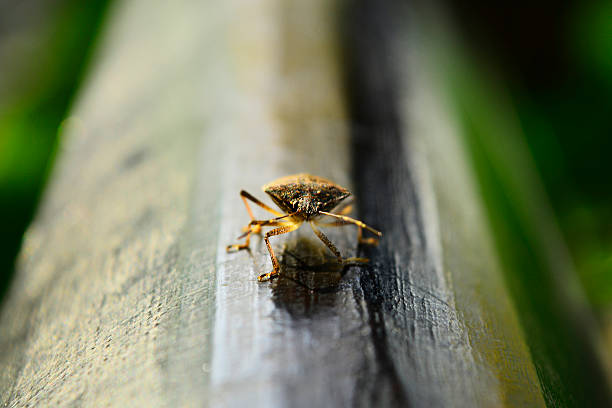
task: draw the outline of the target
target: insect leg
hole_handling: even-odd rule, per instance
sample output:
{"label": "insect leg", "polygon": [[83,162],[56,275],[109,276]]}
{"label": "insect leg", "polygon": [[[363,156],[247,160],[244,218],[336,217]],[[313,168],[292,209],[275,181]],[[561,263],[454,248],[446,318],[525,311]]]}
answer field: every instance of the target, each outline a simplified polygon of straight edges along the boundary
{"label": "insect leg", "polygon": [[272,219],[266,220],[252,220],[247,226],[243,228],[244,234],[238,237],[239,240],[248,234],[253,233],[260,234],[262,226],[274,226],[283,225],[283,223],[291,222],[291,220],[283,220],[296,214],[297,213],[292,213],[290,214],[286,214]]}
{"label": "insect leg", "polygon": [[[254,233],[259,235],[262,226],[280,226],[285,221],[277,222],[276,221],[291,215],[284,215],[265,204],[244,190],[240,190],[240,195],[244,203],[248,213],[251,219],[251,223],[242,229],[244,233],[238,239],[246,238],[244,244],[227,245],[226,250],[228,252],[235,250],[247,249],[250,244],[250,235]],[[270,220],[255,220],[251,209],[248,203],[247,199],[251,201],[266,210],[278,216],[277,218]],[[273,225],[269,222],[274,222]]]}
{"label": "insect leg", "polygon": [[311,221],[310,224],[313,231],[318,238],[332,251],[337,258],[339,263],[342,263],[343,261],[342,257],[339,251],[333,243],[329,240],[327,236],[322,233],[317,227],[316,229],[315,223]]}
{"label": "insect leg", "polygon": [[365,238],[363,238],[363,228],[359,226],[358,229],[358,233],[357,237],[358,239],[358,243],[362,244],[373,245],[378,245],[378,239],[373,237]]}
{"label": "insect leg", "polygon": [[375,238],[363,238],[362,228],[364,228],[375,234],[380,237],[382,236],[382,233],[370,227],[361,221],[353,219],[347,216],[343,215],[326,212],[321,211],[320,213],[326,215],[336,218],[344,222],[354,224],[358,226],[358,242],[362,244],[367,244],[376,245],[379,241]]}
{"label": "insect leg", "polygon": [[[226,249],[227,252],[235,251],[249,248],[250,242],[250,235],[253,233],[259,233],[262,226],[280,226],[285,225],[286,221],[280,220],[290,215],[279,217],[269,220],[254,220],[246,227],[247,229],[244,234],[238,237],[238,239],[245,238],[245,242],[242,244],[227,245]],[[252,228],[251,225],[255,226],[257,228]]]}
{"label": "insect leg", "polygon": [[333,210],[335,214],[346,215],[348,214],[352,211],[353,207],[353,200],[347,200],[349,201],[344,201],[341,203]]}
{"label": "insect leg", "polygon": [[349,214],[352,210],[354,205],[350,204],[348,205],[336,213],[340,215],[345,215]]}
{"label": "insect leg", "polygon": [[251,220],[255,219],[251,209],[248,203],[247,199],[251,201],[257,205],[277,216],[283,216],[283,214],[273,209],[264,203],[259,200],[249,193],[244,190],[240,190],[240,195],[250,216]]}
{"label": "insect leg", "polygon": [[346,221],[338,220],[334,220],[336,221],[326,222],[313,221],[317,226],[330,227],[338,227],[348,225],[352,225],[354,224]]}
{"label": "insect leg", "polygon": [[267,232],[264,237],[265,242],[269,251],[273,266],[273,270],[271,272],[258,276],[258,281],[265,281],[269,279],[280,272],[280,268],[279,264],[270,244],[269,237],[279,235],[293,231],[297,229],[301,226],[301,222],[294,222],[292,224],[280,227]]}
{"label": "insect leg", "polygon": [[353,257],[343,259],[340,253],[333,243],[328,239],[329,238],[314,226],[317,225],[332,225],[334,226],[347,225],[351,223],[343,221],[339,221],[336,223],[319,223],[312,221],[310,223],[314,233],[315,233],[320,240],[324,242],[327,247],[335,254],[339,262],[344,264],[351,263],[365,263],[369,262],[369,258]]}

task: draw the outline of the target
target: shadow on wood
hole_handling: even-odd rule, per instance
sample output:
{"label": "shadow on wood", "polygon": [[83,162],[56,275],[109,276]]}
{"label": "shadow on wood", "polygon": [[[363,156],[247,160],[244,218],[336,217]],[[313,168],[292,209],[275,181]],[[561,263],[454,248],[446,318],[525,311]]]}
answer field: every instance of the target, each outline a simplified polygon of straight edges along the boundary
{"label": "shadow on wood", "polygon": [[[281,275],[271,283],[272,299],[278,309],[286,311],[294,321],[323,318],[334,315],[337,307],[337,300],[342,278],[347,268],[337,262],[336,258],[331,254],[322,253],[321,246],[311,239],[299,237],[286,243],[281,251],[280,259],[281,267]],[[322,248],[327,252],[327,248]]]}

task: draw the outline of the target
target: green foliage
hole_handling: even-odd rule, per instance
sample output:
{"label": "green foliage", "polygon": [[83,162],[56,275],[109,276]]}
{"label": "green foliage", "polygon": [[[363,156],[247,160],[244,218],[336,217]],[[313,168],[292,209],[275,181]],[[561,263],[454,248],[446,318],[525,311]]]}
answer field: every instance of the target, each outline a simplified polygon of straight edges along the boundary
{"label": "green foliage", "polygon": [[[585,203],[583,192],[589,188],[578,181],[567,183],[575,170],[583,166],[586,173],[593,167],[583,163],[567,163],[562,153],[573,154],[576,160],[586,160],[588,153],[579,158],[580,151],[563,151],[568,147],[558,142],[556,126],[569,126],[565,133],[570,140],[580,120],[569,113],[557,124],[550,124],[551,118],[526,109],[533,117],[533,128],[524,127],[524,116],[517,115],[516,101],[500,79],[490,75],[490,70],[483,69],[458,43],[441,36],[432,66],[438,67],[438,80],[456,114],[461,135],[472,164],[505,273],[507,282],[520,318],[546,401],[548,406],[607,406],[610,397],[602,362],[597,351],[596,328],[584,303],[571,261],[545,190],[551,191],[556,210],[569,207],[556,205],[562,200]],[[545,179],[546,187],[541,183],[536,166],[543,170],[544,164],[557,167],[556,172]],[[602,214],[590,206],[585,214],[596,224]],[[596,240],[591,237],[591,244],[585,245],[587,255],[592,253]],[[564,214],[561,219],[564,227],[569,228]],[[536,165],[530,153],[530,148],[535,151]],[[600,270],[601,264],[595,261],[595,269]],[[610,279],[606,278],[596,284],[601,285]],[[601,201],[607,201],[607,191]]]}
{"label": "green foliage", "polygon": [[48,15],[19,16],[29,21],[19,22],[16,35],[21,37],[23,47],[13,47],[14,55],[2,62],[5,90],[0,98],[0,214],[3,231],[0,247],[0,299],[5,291],[12,274],[14,258],[20,246],[23,233],[31,219],[48,172],[57,140],[57,130],[68,108],[77,88],[108,0],[96,0],[85,3],[73,0],[65,0],[53,3]]}
{"label": "green foliage", "polygon": [[609,156],[612,151],[612,121],[610,115],[612,104],[612,2],[586,2],[577,3],[566,39],[568,51],[569,79],[560,87],[529,94],[518,88],[513,89],[513,100],[525,137],[540,173],[570,250],[583,286],[591,303],[600,312],[605,313],[612,305],[612,199],[610,180],[612,173],[612,161]]}

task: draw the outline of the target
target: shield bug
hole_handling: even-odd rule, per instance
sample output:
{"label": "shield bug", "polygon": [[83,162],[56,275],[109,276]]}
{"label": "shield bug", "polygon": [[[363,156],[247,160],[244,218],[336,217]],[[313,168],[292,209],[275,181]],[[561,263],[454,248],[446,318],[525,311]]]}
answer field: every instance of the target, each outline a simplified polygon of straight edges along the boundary
{"label": "shield bug", "polygon": [[[340,203],[351,194],[348,190],[328,180],[308,174],[302,173],[281,178],[264,185],[261,189],[270,196],[274,202],[283,212],[276,211],[247,192],[243,190],[239,193],[252,221],[243,229],[244,233],[238,239],[245,238],[245,243],[226,246],[226,251],[240,250],[249,248],[251,234],[260,234],[262,227],[277,227],[264,234],[264,239],[272,261],[273,268],[271,272],[258,276],[258,281],[265,281],[278,274],[280,269],[278,261],[270,244],[269,238],[297,230],[303,223],[308,222],[316,236],[331,250],[340,263],[355,262],[368,262],[363,258],[351,258],[343,259],[339,251],[333,243],[319,230],[318,226],[330,226],[334,227],[353,224],[358,227],[358,243],[372,244],[377,245],[378,238],[362,238],[364,228],[381,238],[382,233],[372,228],[360,221],[347,216],[351,209],[350,205],[334,212],[333,210],[341,207]],[[277,217],[266,220],[255,220],[247,199]],[[321,222],[324,216],[334,218],[332,222]]]}

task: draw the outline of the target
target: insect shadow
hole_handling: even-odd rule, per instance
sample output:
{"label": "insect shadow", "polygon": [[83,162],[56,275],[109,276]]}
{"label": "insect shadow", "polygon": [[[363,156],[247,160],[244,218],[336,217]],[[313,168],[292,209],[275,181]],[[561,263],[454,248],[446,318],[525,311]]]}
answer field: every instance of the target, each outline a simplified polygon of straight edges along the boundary
{"label": "insect shadow", "polygon": [[339,292],[345,290],[350,287],[350,282],[342,279],[354,264],[340,264],[337,260],[327,249],[309,237],[297,236],[296,238],[288,241],[284,244],[279,257],[280,273],[278,278],[271,282],[272,299],[277,307],[286,311],[294,318],[308,318],[319,315],[333,313]]}

